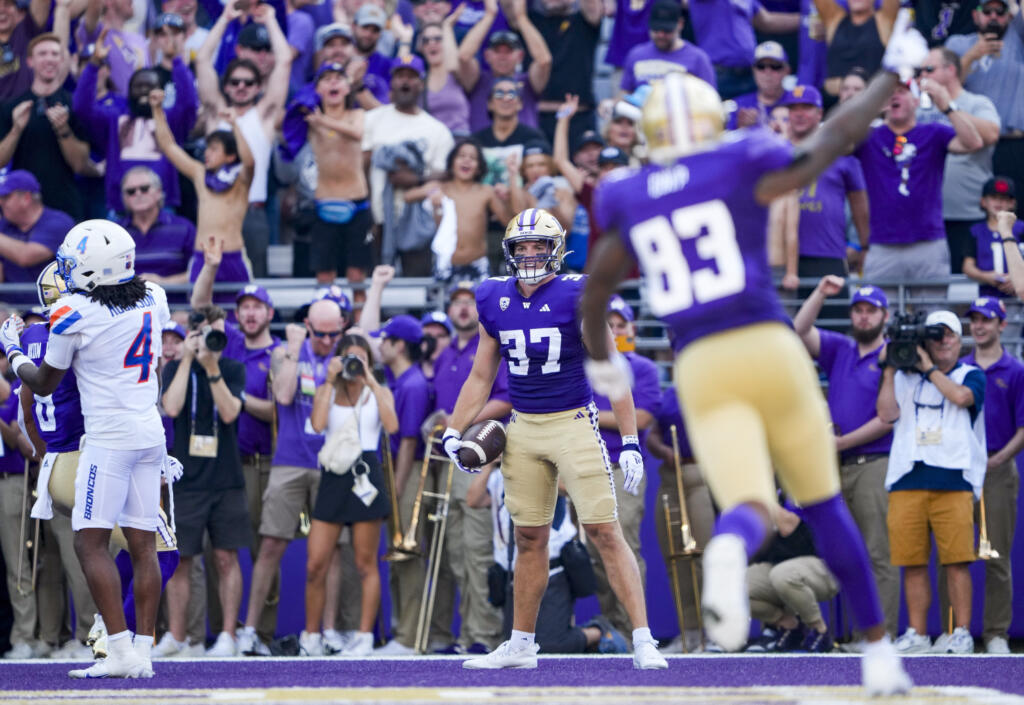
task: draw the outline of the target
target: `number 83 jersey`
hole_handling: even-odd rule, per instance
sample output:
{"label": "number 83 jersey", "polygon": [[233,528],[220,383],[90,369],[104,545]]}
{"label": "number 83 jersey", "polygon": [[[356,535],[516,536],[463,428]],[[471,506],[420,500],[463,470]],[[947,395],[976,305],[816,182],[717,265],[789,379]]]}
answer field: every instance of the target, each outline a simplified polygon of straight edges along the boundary
{"label": "number 83 jersey", "polygon": [[604,179],[595,197],[595,215],[601,230],[615,229],[643,271],[646,299],[651,311],[672,329],[676,352],[700,337],[733,328],[769,320],[788,321],[776,296],[767,259],[767,210],[755,201],[754,191],[763,174],[786,167],[793,159],[793,147],[762,127],[731,132],[713,149],[684,156],[670,166],[649,165],[639,169],[618,169]]}
{"label": "number 83 jersey", "polygon": [[166,443],[163,427],[156,405],[159,391],[156,367],[160,357],[162,328],[170,316],[164,289],[152,283],[146,283],[147,295],[133,307],[124,309],[107,307],[78,292],[64,297],[53,304],[50,310],[50,333],[44,360],[54,368],[74,370],[79,390],[87,440],[105,448],[131,450],[148,448]]}
{"label": "number 83 jersey", "polygon": [[585,375],[583,364],[586,356],[577,315],[578,303],[585,281],[584,275],[567,274],[557,276],[544,283],[528,299],[521,294],[513,277],[494,277],[486,280],[477,288],[476,299],[480,322],[486,332],[499,343],[502,357],[507,362],[510,400],[514,409],[526,413],[548,413],[583,407],[592,401],[592,392]]}

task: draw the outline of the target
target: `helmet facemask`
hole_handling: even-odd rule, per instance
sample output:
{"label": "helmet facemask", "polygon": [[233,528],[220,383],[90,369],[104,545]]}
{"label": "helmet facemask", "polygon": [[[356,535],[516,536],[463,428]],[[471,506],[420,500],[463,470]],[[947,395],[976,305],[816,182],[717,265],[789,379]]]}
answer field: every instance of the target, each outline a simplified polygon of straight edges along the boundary
{"label": "helmet facemask", "polygon": [[[552,273],[557,273],[560,269],[563,255],[561,251],[563,247],[561,238],[532,234],[520,235],[504,239],[502,243],[506,262],[510,272],[518,280],[527,284],[536,284]],[[525,242],[544,242],[547,246],[547,253],[540,253],[528,255],[515,255],[516,245]]]}

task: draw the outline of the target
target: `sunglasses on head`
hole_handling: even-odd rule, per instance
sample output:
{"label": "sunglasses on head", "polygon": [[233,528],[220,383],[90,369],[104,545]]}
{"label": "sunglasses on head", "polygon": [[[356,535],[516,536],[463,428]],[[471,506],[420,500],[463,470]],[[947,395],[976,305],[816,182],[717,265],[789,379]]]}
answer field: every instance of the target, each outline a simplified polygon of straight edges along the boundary
{"label": "sunglasses on head", "polygon": [[314,337],[321,338],[330,338],[337,337],[343,334],[343,330],[327,331],[319,331],[314,328],[310,325],[310,331]]}
{"label": "sunglasses on head", "polygon": [[126,187],[124,190],[125,195],[130,196],[134,196],[137,192],[143,194],[148,193],[151,187],[151,184],[145,184],[135,187]]}
{"label": "sunglasses on head", "polygon": [[519,94],[517,90],[513,89],[497,89],[492,92],[492,97],[497,99],[512,98],[517,98]]}
{"label": "sunglasses on head", "polygon": [[251,87],[257,84],[255,79],[237,78],[232,78],[228,80],[228,85],[235,87],[243,86],[246,87]]}
{"label": "sunglasses on head", "polygon": [[1008,11],[1006,7],[993,7],[987,8],[979,6],[978,11],[982,14],[986,16],[996,16],[1001,17],[1006,15]]}
{"label": "sunglasses on head", "polygon": [[755,65],[755,69],[763,71],[768,70],[777,71],[781,71],[784,69],[784,65],[780,63],[763,62],[759,62]]}

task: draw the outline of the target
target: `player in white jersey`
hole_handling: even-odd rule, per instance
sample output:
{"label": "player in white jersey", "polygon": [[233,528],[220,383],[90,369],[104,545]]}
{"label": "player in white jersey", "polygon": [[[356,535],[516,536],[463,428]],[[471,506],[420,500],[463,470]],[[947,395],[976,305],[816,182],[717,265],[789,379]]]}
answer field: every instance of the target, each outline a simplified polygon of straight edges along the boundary
{"label": "player in white jersey", "polygon": [[[59,272],[71,292],[52,305],[46,355],[39,368],[29,360],[20,347],[21,318],[13,316],[0,326],[0,337],[12,369],[36,395],[51,395],[68,368],[74,368],[80,393],[85,424],[85,443],[76,474],[72,527],[75,532],[75,548],[91,591],[108,630],[108,658],[88,668],[69,672],[72,677],[153,677],[150,655],[160,590],[160,572],[153,536],[158,524],[160,479],[166,453],[163,427],[156,407],[158,391],[156,367],[161,351],[161,331],[170,318],[165,292],[157,285],[140,280],[134,272],[135,246],[131,237],[122,227],[103,219],[81,222],[68,233],[57,254]],[[125,533],[133,565],[137,632],[134,645],[123,614],[119,574],[107,548],[115,522]]]}

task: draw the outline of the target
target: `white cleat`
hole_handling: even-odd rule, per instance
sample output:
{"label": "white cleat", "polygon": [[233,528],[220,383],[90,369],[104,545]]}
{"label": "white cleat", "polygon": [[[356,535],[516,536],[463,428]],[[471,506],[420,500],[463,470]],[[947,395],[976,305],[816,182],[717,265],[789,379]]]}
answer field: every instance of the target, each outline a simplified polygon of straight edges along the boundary
{"label": "white cleat", "polygon": [[501,669],[506,668],[529,669],[537,668],[537,653],[540,647],[535,643],[523,649],[513,649],[510,641],[504,641],[493,651],[487,654],[469,659],[463,662],[463,668],[470,669]]}
{"label": "white cleat", "polygon": [[96,662],[88,668],[71,670],[68,675],[72,678],[152,678],[154,674],[150,663],[138,656],[134,651],[129,651],[126,655],[118,656],[112,654],[105,659]]}
{"label": "white cleat", "polygon": [[703,618],[708,637],[726,651],[732,652],[739,651],[747,643],[750,627],[750,614],[746,580],[747,558],[744,543],[739,537],[731,534],[720,534],[709,541],[705,549],[703,561],[704,581],[702,595]]}
{"label": "white cleat", "polygon": [[862,683],[869,696],[886,696],[909,693],[914,684],[904,669],[900,656],[887,635],[881,642],[866,645],[861,661],[862,673]]}
{"label": "white cleat", "polygon": [[645,670],[668,669],[668,664],[665,658],[659,653],[656,642],[640,641],[642,642],[634,642],[633,665],[635,669]]}

